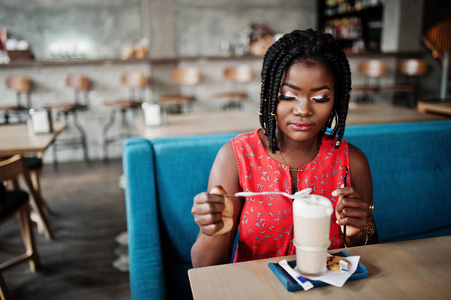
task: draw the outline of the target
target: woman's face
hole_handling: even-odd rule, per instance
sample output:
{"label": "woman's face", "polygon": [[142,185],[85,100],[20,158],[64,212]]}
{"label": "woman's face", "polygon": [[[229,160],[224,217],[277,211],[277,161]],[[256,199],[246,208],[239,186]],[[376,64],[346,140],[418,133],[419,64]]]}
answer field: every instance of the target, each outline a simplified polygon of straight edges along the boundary
{"label": "woman's face", "polygon": [[276,119],[278,126],[285,136],[295,141],[301,142],[314,139],[326,123],[333,108],[334,100],[334,80],[333,75],[328,72],[326,67],[320,63],[313,63],[297,62],[289,67],[286,71],[285,77],[282,81],[279,93],[279,102],[277,108]]}

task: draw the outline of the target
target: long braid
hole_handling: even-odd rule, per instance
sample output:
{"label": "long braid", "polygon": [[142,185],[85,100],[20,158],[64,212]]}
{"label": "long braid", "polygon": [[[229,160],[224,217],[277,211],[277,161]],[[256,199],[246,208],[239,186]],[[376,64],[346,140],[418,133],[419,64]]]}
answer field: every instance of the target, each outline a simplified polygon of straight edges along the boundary
{"label": "long braid", "polygon": [[278,95],[283,77],[287,68],[295,62],[306,60],[311,60],[319,62],[325,65],[333,74],[335,85],[334,106],[326,124],[319,133],[319,137],[320,141],[327,129],[335,125],[328,138],[332,139],[336,137],[338,141],[335,147],[338,147],[340,143],[344,133],[350,95],[351,85],[351,75],[348,61],[345,54],[330,34],[325,34],[310,29],[303,31],[297,30],[285,35],[272,45],[268,50],[264,58],[263,66],[261,76],[262,80],[260,110],[260,123],[268,139],[269,145],[272,151],[275,152],[279,150],[276,135],[276,131],[277,125],[275,120],[275,116],[278,103]]}

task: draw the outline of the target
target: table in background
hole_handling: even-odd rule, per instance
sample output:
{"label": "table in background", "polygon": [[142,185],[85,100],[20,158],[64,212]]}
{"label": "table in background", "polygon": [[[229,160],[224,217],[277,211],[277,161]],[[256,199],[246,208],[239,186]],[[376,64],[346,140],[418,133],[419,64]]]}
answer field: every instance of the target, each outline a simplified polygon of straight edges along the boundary
{"label": "table in background", "polygon": [[[67,125],[65,122],[60,121],[54,123],[53,132],[49,133],[43,133],[35,134],[29,131],[27,124],[16,124],[0,125],[0,157],[8,157],[17,154],[36,154],[43,156],[45,151],[54,141],[58,135],[60,133],[65,129]],[[54,238],[47,218],[43,210],[43,205],[47,205],[38,193],[31,193],[36,195],[37,199],[34,196],[29,198],[37,216],[38,228],[42,228],[47,238]]]}
{"label": "table in background", "polygon": [[[260,128],[259,117],[258,113],[252,114],[246,111],[240,110],[234,111],[202,111],[183,114],[168,114],[166,124],[148,127],[144,124],[144,120],[141,118],[136,119],[136,125],[140,136],[149,139],[161,137],[219,133],[228,132],[246,132]],[[359,105],[350,107],[346,124],[351,125],[406,122],[438,120],[446,119],[445,117],[431,114],[423,114],[411,109],[386,105]]]}
{"label": "table in background", "polygon": [[352,255],[361,255],[360,261],[368,268],[369,274],[367,278],[348,282],[341,288],[330,286],[319,287],[308,291],[288,292],[268,266],[268,262],[277,262],[283,259],[294,260],[296,256],[290,256],[192,269],[188,271],[193,295],[195,300],[210,299],[301,299],[364,299],[449,299],[451,283],[451,236],[355,247],[345,249]]}
{"label": "table in background", "polygon": [[446,101],[428,101],[426,100],[422,101],[418,101],[417,106],[417,110],[422,113],[426,113],[428,112],[441,114],[451,116],[451,102],[449,99]]}
{"label": "table in background", "polygon": [[165,124],[151,127],[145,126],[143,119],[137,119],[136,123],[139,135],[147,139],[151,139],[159,137],[174,136],[205,134],[209,134],[229,132],[245,132],[254,130],[260,127],[258,113],[252,114],[242,110],[237,110],[233,111],[202,111],[183,114],[168,114]]}
{"label": "table in background", "polygon": [[42,133],[36,134],[29,132],[27,124],[16,124],[0,125],[0,137],[1,141],[0,146],[0,156],[11,156],[17,154],[43,154],[47,148],[51,145],[59,134],[65,129],[67,125],[65,122],[60,121],[53,124],[53,132],[49,133]]}
{"label": "table in background", "polygon": [[413,109],[389,105],[377,104],[379,105],[371,104],[367,105],[363,104],[350,104],[346,125],[376,124],[390,123],[411,122],[423,121],[442,120],[446,119],[446,117],[438,115],[421,113]]}

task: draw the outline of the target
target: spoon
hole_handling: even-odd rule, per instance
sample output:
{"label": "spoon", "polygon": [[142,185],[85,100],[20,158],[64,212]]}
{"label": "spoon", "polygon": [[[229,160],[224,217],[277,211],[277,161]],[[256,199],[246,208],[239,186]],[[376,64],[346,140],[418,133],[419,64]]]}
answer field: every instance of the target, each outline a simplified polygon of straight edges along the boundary
{"label": "spoon", "polygon": [[293,195],[285,192],[240,192],[233,194],[219,194],[219,196],[226,196],[243,197],[247,197],[263,195],[282,195],[288,198],[293,199],[301,198],[306,195],[311,194],[309,193],[313,190],[311,188],[307,188],[297,192]]}

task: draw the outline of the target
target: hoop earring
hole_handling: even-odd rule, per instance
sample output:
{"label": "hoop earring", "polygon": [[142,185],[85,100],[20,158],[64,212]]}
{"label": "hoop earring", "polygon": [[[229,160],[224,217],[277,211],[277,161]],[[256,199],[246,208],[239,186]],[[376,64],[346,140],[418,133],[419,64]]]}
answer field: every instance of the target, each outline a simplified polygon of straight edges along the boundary
{"label": "hoop earring", "polygon": [[331,128],[332,124],[333,121],[336,115],[336,114],[335,110],[332,110],[330,114],[327,123],[326,121],[326,126],[327,128]]}

